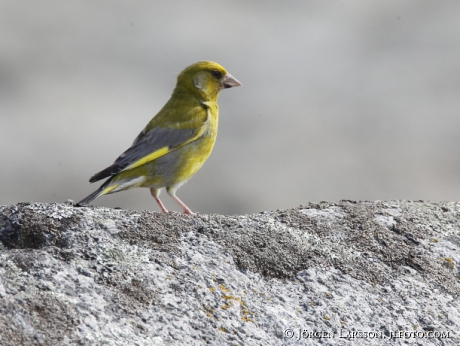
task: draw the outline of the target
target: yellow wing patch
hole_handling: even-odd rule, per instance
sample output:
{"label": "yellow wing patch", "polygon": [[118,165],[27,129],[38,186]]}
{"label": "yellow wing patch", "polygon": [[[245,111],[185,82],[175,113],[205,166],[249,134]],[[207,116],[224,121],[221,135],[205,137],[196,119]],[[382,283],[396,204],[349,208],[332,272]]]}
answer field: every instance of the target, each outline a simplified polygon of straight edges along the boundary
{"label": "yellow wing patch", "polygon": [[166,147],[162,147],[164,148],[159,149],[152,153],[138,160],[123,170],[127,170],[135,168],[140,166],[150,161],[152,161],[168,153],[170,148]]}
{"label": "yellow wing patch", "polygon": [[110,186],[103,190],[101,194],[101,196],[106,194],[113,190],[114,189],[119,186],[119,184],[115,184],[117,185]]}

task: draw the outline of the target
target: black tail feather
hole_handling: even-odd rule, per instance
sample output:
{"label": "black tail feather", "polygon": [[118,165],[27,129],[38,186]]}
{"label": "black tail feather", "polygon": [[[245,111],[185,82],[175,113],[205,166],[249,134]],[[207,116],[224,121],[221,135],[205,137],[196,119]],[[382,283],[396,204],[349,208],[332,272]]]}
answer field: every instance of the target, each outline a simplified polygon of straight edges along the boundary
{"label": "black tail feather", "polygon": [[97,198],[100,196],[103,190],[103,186],[105,185],[105,184],[98,189],[85,198],[76,204],[79,206],[87,205],[91,203]]}

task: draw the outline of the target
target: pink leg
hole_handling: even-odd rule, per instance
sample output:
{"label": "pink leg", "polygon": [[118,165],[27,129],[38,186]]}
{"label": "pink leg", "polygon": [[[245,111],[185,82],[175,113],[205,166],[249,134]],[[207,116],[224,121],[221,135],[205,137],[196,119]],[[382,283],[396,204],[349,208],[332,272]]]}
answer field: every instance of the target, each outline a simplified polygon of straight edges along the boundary
{"label": "pink leg", "polygon": [[176,189],[172,188],[167,188],[167,192],[183,209],[185,214],[194,215],[190,208],[189,208],[175,195]]}
{"label": "pink leg", "polygon": [[158,189],[151,188],[150,191],[151,191],[151,195],[153,196],[160,207],[163,213],[167,213],[168,211],[163,204],[159,198],[160,190]]}

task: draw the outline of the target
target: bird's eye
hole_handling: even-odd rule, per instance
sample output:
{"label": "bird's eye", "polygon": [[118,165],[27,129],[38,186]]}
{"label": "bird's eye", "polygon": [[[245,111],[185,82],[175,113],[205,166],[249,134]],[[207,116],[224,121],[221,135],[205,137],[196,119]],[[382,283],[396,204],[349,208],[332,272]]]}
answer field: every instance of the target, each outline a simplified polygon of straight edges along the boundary
{"label": "bird's eye", "polygon": [[222,73],[220,71],[216,70],[212,70],[211,72],[212,76],[216,78],[216,79],[220,79],[222,77]]}

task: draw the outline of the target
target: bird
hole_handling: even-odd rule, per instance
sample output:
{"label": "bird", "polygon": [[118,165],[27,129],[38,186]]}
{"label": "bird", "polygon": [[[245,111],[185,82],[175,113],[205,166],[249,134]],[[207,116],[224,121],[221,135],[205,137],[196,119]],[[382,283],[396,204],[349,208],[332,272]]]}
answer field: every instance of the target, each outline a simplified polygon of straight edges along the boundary
{"label": "bird", "polygon": [[82,207],[89,204],[99,197],[137,187],[149,188],[151,194],[158,204],[162,212],[168,212],[159,197],[161,191],[164,187],[167,193],[182,207],[184,213],[193,215],[192,210],[176,196],[176,191],[199,170],[210,155],[216,140],[218,129],[218,116],[219,110],[217,100],[221,90],[242,85],[237,79],[227,72],[225,68],[215,62],[209,61],[199,61],[187,67],[178,75],[176,85],[169,100],[151,120],[135,139],[131,146],[116,159],[112,165],[95,174],[88,180],[91,183],[108,178],[99,188],[81,201],[76,204]]}

